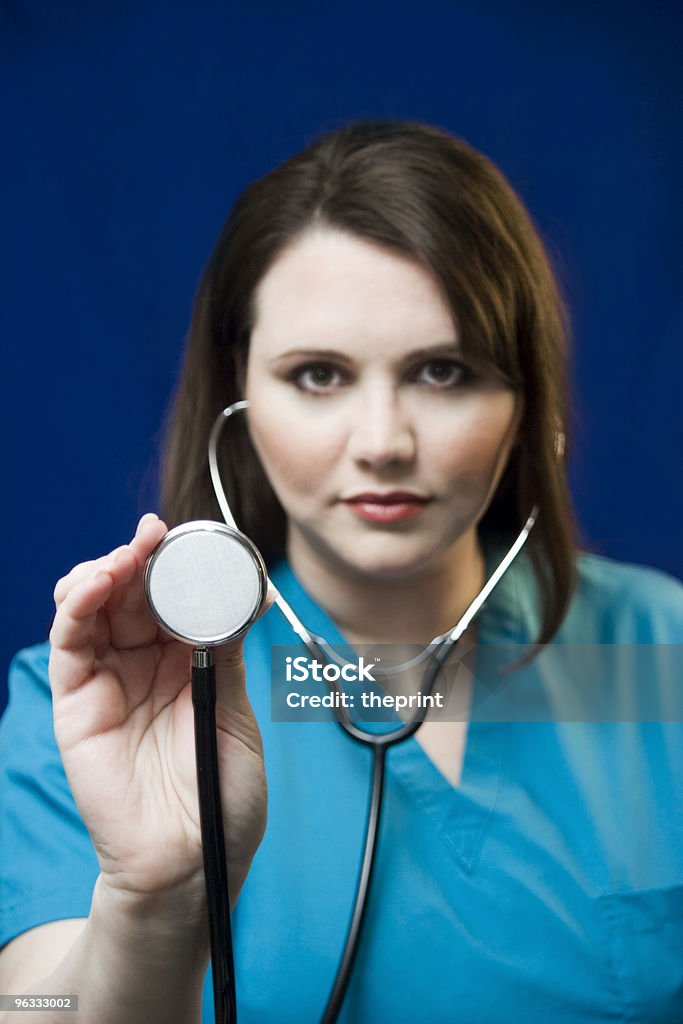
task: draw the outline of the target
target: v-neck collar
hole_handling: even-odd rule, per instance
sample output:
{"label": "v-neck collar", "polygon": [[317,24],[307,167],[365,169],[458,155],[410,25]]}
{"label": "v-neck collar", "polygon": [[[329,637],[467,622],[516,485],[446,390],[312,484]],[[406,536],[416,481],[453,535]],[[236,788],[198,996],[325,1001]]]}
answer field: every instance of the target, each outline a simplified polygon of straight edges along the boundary
{"label": "v-neck collar", "polygon": [[[476,868],[487,831],[502,791],[510,734],[508,722],[490,720],[490,687],[475,669],[470,717],[459,786],[453,787],[433,763],[414,736],[392,747],[387,753],[387,770],[428,816],[446,847],[465,872],[472,873]],[[532,571],[527,555],[522,551],[490,596],[478,619],[477,665],[480,661],[479,647],[503,644],[511,662],[519,652],[519,644],[532,642],[538,610],[533,605]],[[272,578],[308,629],[335,645],[347,643],[336,624],[308,593],[287,563],[281,561],[272,571]],[[487,578],[494,572],[507,549],[497,540],[487,540],[483,543]]]}

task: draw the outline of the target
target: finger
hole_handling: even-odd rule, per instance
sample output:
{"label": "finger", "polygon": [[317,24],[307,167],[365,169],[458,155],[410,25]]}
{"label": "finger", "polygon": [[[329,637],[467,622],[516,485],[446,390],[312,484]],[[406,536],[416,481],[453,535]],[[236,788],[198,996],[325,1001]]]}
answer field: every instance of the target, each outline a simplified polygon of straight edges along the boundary
{"label": "finger", "polygon": [[125,565],[118,566],[121,572],[126,571],[125,585],[115,591],[107,605],[107,611],[110,618],[111,640],[114,647],[127,648],[149,644],[158,637],[159,627],[149,610],[144,589],[144,570],[148,558],[166,534],[168,528],[155,516],[149,516],[140,521],[136,535],[124,552]]}
{"label": "finger", "polygon": [[135,572],[131,585],[117,600],[117,609],[128,614],[134,615],[146,612],[147,606],[142,581],[145,566],[149,557],[159,544],[168,531],[167,526],[152,513],[142,516],[133,540],[126,546],[126,550],[131,553],[136,563]]}
{"label": "finger", "polygon": [[134,538],[129,545],[138,559],[144,563],[168,531],[166,524],[153,513],[146,513],[139,521]]}
{"label": "finger", "polygon": [[53,595],[56,607],[58,607],[72,588],[78,583],[85,579],[93,577],[97,571],[106,569],[113,560],[117,553],[125,548],[125,544],[96,559],[86,561],[75,566],[64,577],[60,578],[55,586]]}
{"label": "finger", "polygon": [[265,600],[262,608],[257,617],[258,618],[265,614],[276,601],[279,596],[279,592],[270,579],[268,577],[268,586]]}
{"label": "finger", "polygon": [[98,615],[112,591],[114,583],[110,574],[100,570],[93,576],[74,585],[58,609],[50,633],[51,650],[50,661],[51,669],[56,668],[53,685],[59,695],[79,687],[89,676],[93,669],[98,629]]}
{"label": "finger", "polygon": [[[54,591],[54,598],[57,608],[75,584],[94,575],[99,569],[108,569],[111,563],[119,552],[129,547],[134,550],[136,557],[141,557],[145,560],[165,533],[167,529],[154,513],[147,513],[140,518],[135,537],[130,545],[122,545],[110,552],[96,559],[84,561],[76,566],[57,582]],[[153,527],[151,533],[146,523],[160,524]],[[141,529],[145,535],[141,537]]]}
{"label": "finger", "polygon": [[94,636],[93,625],[95,617],[112,593],[114,583],[111,572],[100,570],[93,575],[75,584],[62,603],[55,617],[50,638],[52,643],[65,648],[77,647],[93,640]]}
{"label": "finger", "polygon": [[[135,573],[137,564],[129,548],[123,545],[104,560],[98,560],[93,564],[104,566],[94,570],[90,569],[87,576],[73,583],[58,607],[50,635],[51,644],[58,648],[75,651],[89,645],[95,653],[104,644],[110,644],[109,606],[119,591],[125,590]],[[84,565],[78,568],[84,572],[88,569]]]}

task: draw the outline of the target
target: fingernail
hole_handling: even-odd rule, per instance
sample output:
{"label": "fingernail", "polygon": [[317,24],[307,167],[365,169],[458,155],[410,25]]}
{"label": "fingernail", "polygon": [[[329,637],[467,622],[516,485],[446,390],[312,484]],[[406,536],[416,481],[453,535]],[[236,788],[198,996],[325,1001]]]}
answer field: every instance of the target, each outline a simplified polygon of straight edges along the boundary
{"label": "fingernail", "polygon": [[147,522],[158,520],[159,517],[153,512],[146,513],[140,518],[137,529],[139,531],[143,525]]}

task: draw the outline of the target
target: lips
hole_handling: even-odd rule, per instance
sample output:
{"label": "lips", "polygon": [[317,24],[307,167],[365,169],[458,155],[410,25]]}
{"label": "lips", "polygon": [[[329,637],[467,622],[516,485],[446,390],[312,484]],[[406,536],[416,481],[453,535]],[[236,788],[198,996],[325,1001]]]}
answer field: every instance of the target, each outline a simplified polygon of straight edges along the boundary
{"label": "lips", "polygon": [[417,516],[432,499],[414,492],[402,491],[382,492],[365,492],[353,495],[344,501],[354,514],[367,521],[381,523],[391,523],[400,522]]}
{"label": "lips", "polygon": [[347,503],[360,503],[382,504],[387,505],[399,503],[407,503],[416,502],[421,504],[425,504],[431,499],[413,492],[403,491],[393,491],[387,493],[369,492],[365,492],[357,494],[345,499]]}

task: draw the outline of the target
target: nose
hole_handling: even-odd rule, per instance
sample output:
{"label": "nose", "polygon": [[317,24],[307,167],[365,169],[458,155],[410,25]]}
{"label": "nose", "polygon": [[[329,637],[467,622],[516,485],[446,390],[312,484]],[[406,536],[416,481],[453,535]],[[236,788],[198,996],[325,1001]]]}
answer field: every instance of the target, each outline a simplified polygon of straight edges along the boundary
{"label": "nose", "polygon": [[379,468],[396,463],[411,463],[415,457],[416,450],[415,435],[410,417],[395,389],[387,386],[379,386],[363,391],[355,411],[349,442],[349,451],[354,460],[368,467]]}

